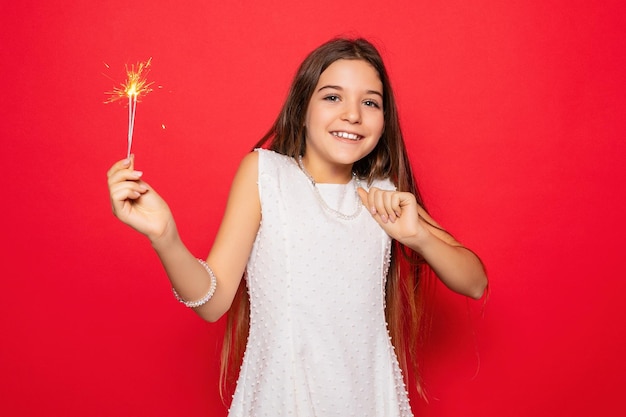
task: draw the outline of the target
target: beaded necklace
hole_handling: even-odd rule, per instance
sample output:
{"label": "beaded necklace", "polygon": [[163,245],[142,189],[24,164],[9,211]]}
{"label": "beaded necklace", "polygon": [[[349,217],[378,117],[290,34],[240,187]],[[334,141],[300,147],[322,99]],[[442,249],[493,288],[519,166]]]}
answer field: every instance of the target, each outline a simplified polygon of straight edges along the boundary
{"label": "beaded necklace", "polygon": [[356,209],[354,213],[350,214],[346,214],[334,209],[327,204],[319,190],[314,179],[305,168],[302,161],[302,155],[299,155],[297,161],[299,167],[312,184],[315,196],[318,201],[324,210],[343,220],[351,220],[356,218],[361,212],[363,205],[358,194],[357,190],[361,185],[360,181],[357,175],[353,171],[351,182],[354,181],[356,186],[354,188]]}

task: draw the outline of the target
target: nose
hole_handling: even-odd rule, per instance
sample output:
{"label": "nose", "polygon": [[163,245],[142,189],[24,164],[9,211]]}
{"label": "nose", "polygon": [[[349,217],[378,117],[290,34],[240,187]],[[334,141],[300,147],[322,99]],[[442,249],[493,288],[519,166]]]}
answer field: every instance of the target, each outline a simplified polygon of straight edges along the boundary
{"label": "nose", "polygon": [[347,121],[352,124],[357,124],[361,122],[361,109],[359,103],[346,103],[343,115],[342,114],[342,119]]}

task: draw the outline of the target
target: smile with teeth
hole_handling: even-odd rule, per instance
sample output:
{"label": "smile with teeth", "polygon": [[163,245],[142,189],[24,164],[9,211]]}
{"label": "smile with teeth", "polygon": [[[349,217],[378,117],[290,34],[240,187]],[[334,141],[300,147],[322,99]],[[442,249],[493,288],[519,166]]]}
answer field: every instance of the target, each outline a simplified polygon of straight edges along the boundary
{"label": "smile with teeth", "polygon": [[362,136],[356,134],[345,132],[331,132],[333,136],[334,136],[355,141],[356,141],[362,138]]}

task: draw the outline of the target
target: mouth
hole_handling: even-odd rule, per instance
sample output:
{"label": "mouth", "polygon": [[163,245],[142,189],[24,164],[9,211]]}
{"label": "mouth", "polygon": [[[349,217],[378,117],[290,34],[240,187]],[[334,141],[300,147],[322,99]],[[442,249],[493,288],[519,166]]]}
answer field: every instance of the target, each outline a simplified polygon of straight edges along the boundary
{"label": "mouth", "polygon": [[352,133],[341,131],[334,131],[330,133],[336,137],[353,141],[357,141],[363,139],[363,136],[362,136]]}

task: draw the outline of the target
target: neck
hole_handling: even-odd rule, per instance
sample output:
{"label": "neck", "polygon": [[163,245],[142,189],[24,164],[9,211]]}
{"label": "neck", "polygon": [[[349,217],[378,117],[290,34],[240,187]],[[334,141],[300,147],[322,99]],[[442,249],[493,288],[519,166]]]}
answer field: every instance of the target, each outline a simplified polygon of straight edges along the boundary
{"label": "neck", "polygon": [[352,164],[346,165],[329,164],[325,165],[315,164],[308,160],[306,156],[299,157],[299,163],[304,172],[316,183],[347,184],[353,177],[352,168]]}

